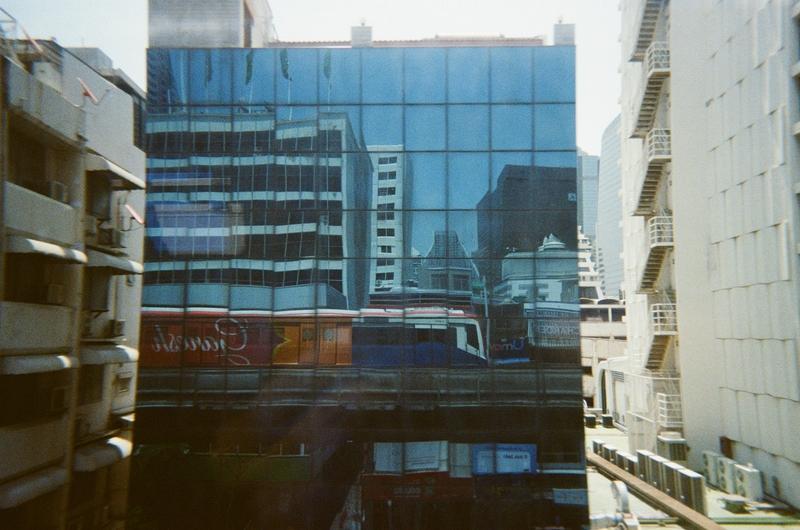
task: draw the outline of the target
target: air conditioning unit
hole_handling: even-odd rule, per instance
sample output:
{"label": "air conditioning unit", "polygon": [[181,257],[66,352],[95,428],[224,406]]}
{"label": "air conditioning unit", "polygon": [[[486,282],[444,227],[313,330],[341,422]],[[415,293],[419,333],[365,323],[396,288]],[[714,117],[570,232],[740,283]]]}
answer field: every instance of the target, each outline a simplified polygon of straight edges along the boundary
{"label": "air conditioning unit", "polygon": [[658,489],[663,491],[664,481],[662,467],[668,461],[664,458],[658,455],[653,454],[647,461],[649,467],[648,472],[649,479],[648,483]]}
{"label": "air conditioning unit", "polygon": [[617,448],[609,444],[603,445],[603,458],[611,463],[615,463],[615,456],[617,452]]}
{"label": "air conditioning unit", "polygon": [[46,287],[45,299],[47,304],[59,305],[63,305],[65,299],[64,292],[64,286],[60,284],[47,284]]}
{"label": "air conditioning unit", "polygon": [[699,513],[706,514],[705,480],[703,476],[689,469],[683,468],[679,472],[678,500]]}
{"label": "air conditioning unit", "polygon": [[702,455],[703,459],[704,473],[707,483],[714,486],[718,486],[718,460],[723,457],[719,453],[712,451],[703,451]]}
{"label": "air conditioning unit", "polygon": [[623,451],[617,451],[615,455],[615,458],[614,463],[619,467],[623,469],[625,469],[625,464],[627,453]]}
{"label": "air conditioning unit", "polygon": [[68,406],[68,386],[57,386],[59,387],[54,387],[49,390],[48,398],[48,411],[51,413],[56,413],[63,412]]}
{"label": "air conditioning unit", "polygon": [[637,462],[636,468],[637,472],[637,477],[647,483],[649,483],[650,476],[649,473],[650,470],[649,461],[652,456],[655,454],[646,450],[637,450],[636,454]]}
{"label": "air conditioning unit", "polygon": [[756,469],[750,464],[747,465],[737,464],[734,467],[735,481],[735,493],[749,499],[757,501],[761,500],[763,496],[762,475],[760,471]]}
{"label": "air conditioning unit", "polygon": [[602,456],[602,448],[605,442],[601,440],[595,439],[594,438],[591,442],[592,448],[592,452],[598,456]]}
{"label": "air conditioning unit", "polygon": [[98,244],[112,248],[123,248],[124,246],[123,242],[124,234],[121,230],[114,228],[102,228],[99,233]]}
{"label": "air conditioning unit", "polygon": [[661,456],[675,462],[687,462],[687,457],[688,449],[686,441],[680,433],[672,431],[665,431],[658,435],[657,440],[657,453]]}
{"label": "air conditioning unit", "polygon": [[61,182],[53,180],[47,181],[47,193],[49,197],[57,201],[64,203],[68,203],[68,190],[66,185]]}
{"label": "air conditioning unit", "polygon": [[663,479],[662,490],[668,495],[674,498],[679,499],[680,471],[685,468],[681,465],[674,462],[668,461],[662,464],[662,475]]}
{"label": "air conditioning unit", "polygon": [[121,336],[125,334],[125,328],[126,320],[118,320],[112,319],[109,323],[109,337],[117,337]]}
{"label": "air conditioning unit", "polygon": [[736,464],[735,460],[724,457],[718,459],[717,487],[723,491],[730,493],[736,493],[735,475],[734,468]]}

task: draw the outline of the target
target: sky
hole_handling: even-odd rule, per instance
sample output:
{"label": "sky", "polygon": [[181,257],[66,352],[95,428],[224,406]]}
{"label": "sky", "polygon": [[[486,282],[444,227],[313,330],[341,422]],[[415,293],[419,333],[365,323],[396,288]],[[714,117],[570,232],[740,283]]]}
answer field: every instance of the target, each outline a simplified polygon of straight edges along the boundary
{"label": "sky", "polygon": [[[576,24],[577,70],[577,145],[591,154],[599,154],[602,132],[618,113],[620,49],[618,41],[620,18],[616,0],[449,0],[270,0],[279,40],[349,40],[350,27],[364,22],[373,27],[373,38],[377,40],[426,38],[438,35],[502,35],[509,37],[545,36],[551,43],[553,24],[559,21]],[[145,54],[147,43],[147,0],[2,0],[0,6],[13,15],[31,36],[39,38],[55,37],[62,46],[91,46],[100,48],[135,81],[144,88],[146,83]]]}

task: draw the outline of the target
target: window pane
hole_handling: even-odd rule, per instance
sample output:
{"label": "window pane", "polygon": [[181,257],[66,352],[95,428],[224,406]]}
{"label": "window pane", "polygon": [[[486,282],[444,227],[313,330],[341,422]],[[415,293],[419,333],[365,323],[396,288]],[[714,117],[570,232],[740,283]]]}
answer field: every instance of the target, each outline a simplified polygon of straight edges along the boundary
{"label": "window pane", "polygon": [[485,105],[453,105],[448,108],[448,150],[462,150],[485,151],[489,146],[489,108]]}
{"label": "window pane", "polygon": [[448,48],[448,101],[459,103],[477,103],[488,102],[489,56],[488,48]]}
{"label": "window pane", "polygon": [[406,106],[405,121],[405,140],[406,150],[427,151],[440,151],[445,149],[445,106],[426,106]]}
{"label": "window pane", "polygon": [[406,200],[406,208],[421,209],[443,209],[447,207],[445,190],[446,186],[446,172],[445,155],[441,153],[413,153],[406,156],[409,160],[409,168],[406,173],[412,173],[410,178],[405,184],[412,191]]}
{"label": "window pane", "polygon": [[534,48],[534,97],[536,102],[575,102],[575,47],[562,46],[546,46]]}
{"label": "window pane", "polygon": [[277,81],[277,101],[281,103],[302,104],[317,104],[317,50],[311,49],[281,49],[276,51],[278,56],[276,77]]}
{"label": "window pane", "polygon": [[399,49],[387,49],[370,48],[362,50],[362,103],[402,103],[402,61],[403,51]]}
{"label": "window pane", "polygon": [[402,144],[403,134],[403,106],[376,106],[366,105],[362,107],[364,140],[368,146],[377,145],[395,145]]}
{"label": "window pane", "polygon": [[531,111],[528,105],[493,105],[492,110],[492,149],[514,149],[527,150],[531,149]]}
{"label": "window pane", "polygon": [[274,50],[253,48],[248,50],[233,50],[233,83],[234,101],[248,105],[269,104],[274,102],[274,75],[275,55]]}
{"label": "window pane", "polygon": [[575,150],[575,104],[558,104],[550,105],[540,104],[535,106],[534,113],[534,127],[535,139],[534,148],[538,150]]}
{"label": "window pane", "polygon": [[226,103],[231,100],[232,50],[210,49],[189,50],[190,63],[189,67],[190,79],[190,102],[195,103]]}
{"label": "window pane", "polygon": [[491,57],[492,102],[507,103],[525,103],[532,101],[532,76],[531,69],[527,67],[532,59],[532,52],[530,48],[492,48]]}
{"label": "window pane", "polygon": [[489,173],[489,153],[450,153],[448,159],[448,208],[452,209],[471,208],[476,208],[478,204],[486,195],[489,189],[490,178]]}
{"label": "window pane", "polygon": [[321,52],[318,77],[319,83],[319,101],[321,105],[340,103],[356,104],[360,102],[360,70],[360,54],[355,53],[351,50],[333,49],[326,49]]}
{"label": "window pane", "polygon": [[431,48],[418,48],[405,50],[405,102],[410,103],[441,103],[445,101],[445,56],[446,50]]}

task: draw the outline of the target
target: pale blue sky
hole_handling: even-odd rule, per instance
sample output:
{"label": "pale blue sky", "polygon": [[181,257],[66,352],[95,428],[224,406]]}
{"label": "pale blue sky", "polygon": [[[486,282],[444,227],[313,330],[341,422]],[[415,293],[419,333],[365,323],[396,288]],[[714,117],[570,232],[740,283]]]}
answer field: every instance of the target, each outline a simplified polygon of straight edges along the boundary
{"label": "pale blue sky", "polygon": [[[577,25],[577,109],[578,145],[591,154],[598,154],[603,130],[619,111],[619,14],[615,0],[445,0],[269,0],[275,16],[275,25],[281,40],[348,40],[350,27],[363,19],[372,27],[375,39],[410,39],[444,35],[503,35],[511,37],[542,35],[552,39],[552,26],[559,18]],[[64,46],[95,46],[101,48],[140,85],[145,86],[145,49],[147,45],[147,0],[2,0],[1,6],[12,14],[34,37],[54,37]]]}

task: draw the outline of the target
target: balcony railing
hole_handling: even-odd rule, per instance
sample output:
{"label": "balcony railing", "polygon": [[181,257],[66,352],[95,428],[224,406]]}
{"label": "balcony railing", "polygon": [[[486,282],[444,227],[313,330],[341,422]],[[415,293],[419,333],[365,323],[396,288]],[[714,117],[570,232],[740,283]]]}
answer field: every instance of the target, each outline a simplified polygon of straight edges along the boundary
{"label": "balcony railing", "polygon": [[672,216],[667,215],[651,217],[648,221],[648,228],[649,244],[651,249],[658,246],[672,246],[674,242]]}
{"label": "balcony railing", "polygon": [[660,427],[670,429],[683,428],[682,415],[682,407],[680,394],[676,394],[656,393],[657,409],[657,419]]}
{"label": "balcony railing", "polygon": [[652,329],[654,335],[673,335],[677,334],[677,319],[676,304],[671,302],[652,303],[650,309],[650,313]]}
{"label": "balcony railing", "polygon": [[648,237],[649,249],[647,258],[642,273],[640,284],[640,292],[652,292],[658,279],[668,249],[672,247],[674,243],[672,220],[671,215],[661,215],[653,217],[648,220]]}
{"label": "balcony railing", "polygon": [[645,61],[643,65],[643,77],[641,83],[641,94],[638,100],[639,105],[633,137],[641,138],[645,136],[652,125],[658,108],[660,94],[665,81],[670,75],[670,51],[668,43],[659,41],[653,43],[648,47]]}

